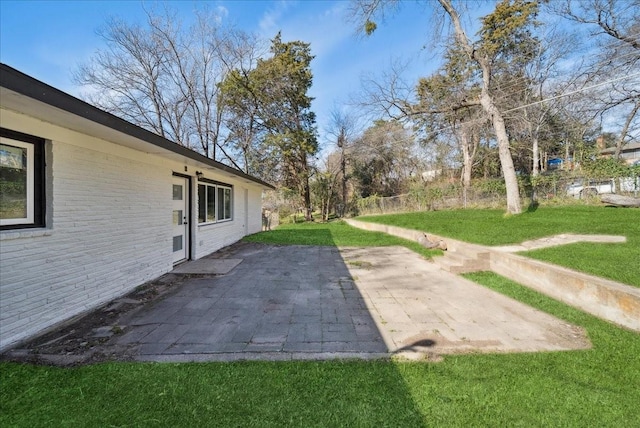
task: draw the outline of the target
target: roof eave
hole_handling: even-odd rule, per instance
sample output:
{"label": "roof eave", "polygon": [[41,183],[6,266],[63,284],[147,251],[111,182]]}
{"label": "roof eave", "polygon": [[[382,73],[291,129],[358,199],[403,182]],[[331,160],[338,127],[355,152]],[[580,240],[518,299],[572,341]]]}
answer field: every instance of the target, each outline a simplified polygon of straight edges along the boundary
{"label": "roof eave", "polygon": [[230,174],[257,184],[267,189],[276,189],[273,185],[229,166],[216,161],[147,130],[109,113],[27,75],[5,64],[0,63],[0,86],[24,96],[100,125],[104,126],[162,149],[188,158],[217,170]]}

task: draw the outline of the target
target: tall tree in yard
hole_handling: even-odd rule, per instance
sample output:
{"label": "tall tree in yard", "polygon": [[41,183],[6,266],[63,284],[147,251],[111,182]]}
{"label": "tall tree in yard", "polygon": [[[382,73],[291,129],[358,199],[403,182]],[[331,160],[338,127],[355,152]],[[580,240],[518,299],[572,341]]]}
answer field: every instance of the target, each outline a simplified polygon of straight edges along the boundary
{"label": "tall tree in yard", "polygon": [[[446,61],[444,65],[438,72],[427,78],[420,79],[416,88],[418,102],[414,109],[416,113],[416,123],[427,132],[428,140],[438,140],[444,132],[448,139],[452,135],[462,155],[463,166],[462,170],[463,200],[466,206],[467,192],[471,185],[472,168],[479,145],[481,132],[487,121],[477,102],[469,101],[477,97],[477,89],[470,83],[474,81],[470,77],[475,71],[468,63],[468,59],[458,50],[450,48],[446,55]],[[439,132],[434,132],[431,128],[435,128]]]}
{"label": "tall tree in yard", "polygon": [[254,36],[220,24],[220,18],[205,9],[197,10],[194,22],[190,27],[183,26],[176,14],[167,9],[160,13],[152,10],[147,11],[145,23],[140,25],[130,23],[120,19],[111,18],[99,33],[105,42],[106,47],[96,52],[89,61],[79,66],[74,77],[75,82],[89,88],[84,97],[93,104],[173,141],[198,151],[209,157],[235,165],[235,160],[228,147],[218,85],[232,69],[251,61],[259,55],[260,43]]}
{"label": "tall tree in yard", "polygon": [[352,170],[352,177],[356,183],[356,187],[362,197],[368,197],[373,195],[384,196],[394,196],[406,191],[405,186],[409,177],[418,173],[419,169],[415,153],[415,141],[399,121],[378,120],[358,138],[354,140],[348,152]]}
{"label": "tall tree in yard", "polygon": [[313,58],[310,51],[310,45],[301,41],[283,42],[279,33],[272,41],[270,58],[258,60],[256,67],[246,72],[235,71],[231,73],[221,86],[226,104],[235,116],[236,123],[246,124],[236,129],[236,137],[242,138],[246,158],[258,159],[253,168],[263,167],[260,175],[269,174],[269,178],[289,188],[295,189],[304,202],[306,219],[312,219],[311,198],[309,180],[312,172],[309,163],[310,157],[316,154],[318,147],[315,124],[315,115],[310,109],[312,99],[307,93],[312,84],[312,75],[310,65]]}
{"label": "tall tree in yard", "polygon": [[523,33],[508,56],[494,64],[493,94],[496,94],[497,102],[504,113],[511,140],[511,150],[519,170],[530,174],[532,187],[531,196],[532,203],[537,202],[537,189],[538,177],[545,167],[543,156],[545,149],[549,149],[561,137],[554,134],[553,124],[555,119],[554,115],[559,104],[551,94],[559,94],[564,92],[573,79],[561,70],[563,60],[567,59],[575,41],[571,36],[550,25],[540,25],[534,33]]}
{"label": "tall tree in yard", "polygon": [[354,114],[334,108],[330,115],[330,121],[328,127],[325,132],[329,139],[335,142],[337,152],[334,153],[339,156],[339,160],[332,160],[332,154],[329,154],[327,161],[327,168],[325,168],[328,173],[331,169],[331,165],[335,163],[339,164],[339,169],[338,173],[341,183],[341,188],[340,192],[341,198],[337,212],[340,217],[344,216],[347,210],[348,200],[347,182],[349,178],[347,171],[348,160],[347,156],[356,137],[356,130],[357,124]]}
{"label": "tall tree in yard", "polygon": [[[518,184],[512,156],[509,146],[509,140],[504,115],[496,102],[492,87],[492,80],[494,76],[494,64],[498,59],[507,60],[517,49],[517,44],[528,37],[528,29],[532,24],[537,12],[537,3],[523,0],[504,0],[498,3],[493,13],[482,19],[482,28],[476,41],[470,39],[463,25],[460,13],[451,0],[436,0],[440,7],[451,23],[455,42],[460,50],[480,69],[479,94],[475,100],[483,109],[491,121],[498,145],[500,161],[504,178],[507,196],[507,213],[516,214],[522,212]],[[383,14],[386,8],[398,6],[399,2],[394,0],[360,0],[355,2],[354,14],[362,22],[365,33],[370,34],[378,28],[375,20]]]}

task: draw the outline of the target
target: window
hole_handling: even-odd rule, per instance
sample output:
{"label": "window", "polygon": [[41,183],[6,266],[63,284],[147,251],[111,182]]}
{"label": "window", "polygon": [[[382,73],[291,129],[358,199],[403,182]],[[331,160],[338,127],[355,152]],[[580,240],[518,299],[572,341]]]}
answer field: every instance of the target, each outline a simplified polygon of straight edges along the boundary
{"label": "window", "polygon": [[214,182],[198,183],[198,222],[201,224],[228,220],[232,220],[232,187],[225,184]]}
{"label": "window", "polygon": [[0,133],[0,229],[10,229],[44,226],[44,140],[39,138],[1,128]]}
{"label": "window", "polygon": [[231,189],[223,187],[218,187],[218,198],[219,202],[218,207],[218,220],[226,220],[231,219]]}

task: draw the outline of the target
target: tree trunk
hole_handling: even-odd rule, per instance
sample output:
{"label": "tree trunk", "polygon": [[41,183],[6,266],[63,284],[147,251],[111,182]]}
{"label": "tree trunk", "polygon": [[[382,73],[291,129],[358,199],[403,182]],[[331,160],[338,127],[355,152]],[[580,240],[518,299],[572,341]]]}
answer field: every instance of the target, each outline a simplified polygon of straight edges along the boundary
{"label": "tree trunk", "polygon": [[469,153],[469,149],[467,145],[463,143],[463,172],[462,176],[463,192],[463,207],[466,208],[467,204],[467,198],[468,190],[470,186],[471,182],[471,173],[472,161]]}
{"label": "tree trunk", "polygon": [[[543,111],[541,115],[536,116],[534,112],[534,118],[530,117],[529,110],[524,108],[525,127],[532,141],[532,171],[531,175],[535,177],[539,175],[544,169],[543,164],[542,166],[543,161],[540,154],[539,141],[540,131],[544,118],[546,115],[546,111]],[[532,124],[535,120],[535,126]]]}
{"label": "tree trunk", "polygon": [[478,139],[471,136],[467,130],[461,128],[460,133],[461,145],[463,157],[463,171],[462,175],[463,193],[463,205],[466,209],[468,189],[471,187],[471,177],[473,162],[477,149]]}
{"label": "tree trunk", "polygon": [[313,219],[312,213],[311,198],[310,191],[309,180],[308,176],[305,176],[304,181],[304,192],[305,214],[305,220],[308,221],[312,221]]}
{"label": "tree trunk", "polygon": [[[533,162],[532,169],[532,175],[534,178],[540,176],[540,162],[539,145],[538,132],[536,127],[536,131],[529,134],[532,135],[532,161]],[[531,201],[533,204],[537,203],[537,181],[532,179],[532,186]]]}
{"label": "tree trunk", "polygon": [[[331,209],[331,202],[333,195],[334,191],[333,190],[333,184],[329,184],[327,187],[327,192],[326,199],[323,203],[324,207],[323,221],[328,221],[328,217]],[[333,182],[333,178],[329,178],[332,182]]]}
{"label": "tree trunk", "polygon": [[[486,88],[488,84],[483,86],[480,100],[483,107],[489,115],[491,119],[498,143],[500,161],[506,188],[507,210],[508,214],[518,214],[522,212],[518,184],[512,157],[509,146],[509,142],[504,119],[501,113],[494,103],[492,98]],[[483,65],[483,76],[485,73]]]}
{"label": "tree trunk", "polygon": [[346,161],[344,148],[342,149],[341,158],[342,184],[342,207],[340,217],[344,217],[345,216],[347,201],[347,188],[346,165]]}
{"label": "tree trunk", "polygon": [[309,179],[309,168],[306,157],[306,154],[302,154],[301,165],[301,178],[302,196],[304,201],[305,215],[305,221],[312,221],[313,219],[312,212],[311,195]]}
{"label": "tree trunk", "polygon": [[634,118],[640,109],[640,101],[637,102],[627,118],[619,137],[618,141],[616,143],[616,148],[614,157],[619,160],[620,154],[627,134],[630,126]]}
{"label": "tree trunk", "polygon": [[480,103],[485,111],[490,117],[498,143],[500,161],[506,188],[507,210],[508,214],[518,214],[522,212],[521,208],[518,184],[512,157],[509,147],[509,142],[505,124],[502,114],[495,104],[489,90],[489,86],[491,78],[491,71],[489,59],[482,56],[471,44],[463,28],[457,11],[452,5],[450,0],[438,0],[441,5],[449,16],[453,24],[457,41],[471,59],[477,63],[482,69],[482,86],[480,98]]}
{"label": "tree trunk", "polygon": [[535,177],[539,175],[541,170],[540,165],[539,140],[537,135],[533,135],[532,138],[532,175]]}

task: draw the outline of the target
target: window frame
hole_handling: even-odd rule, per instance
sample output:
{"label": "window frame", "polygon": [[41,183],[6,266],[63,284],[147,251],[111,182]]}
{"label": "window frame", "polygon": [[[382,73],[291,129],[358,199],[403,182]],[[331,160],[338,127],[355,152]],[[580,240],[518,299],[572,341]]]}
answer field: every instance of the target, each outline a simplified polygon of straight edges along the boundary
{"label": "window frame", "polygon": [[[232,188],[227,186],[217,186],[217,199],[218,203],[216,207],[217,209],[217,217],[218,221],[229,221],[233,219],[233,215],[232,202],[233,199],[232,194]],[[224,218],[220,218],[221,213],[223,214]],[[227,215],[227,210],[228,212],[228,218]]]}
{"label": "window frame", "polygon": [[45,140],[35,136],[22,133],[4,128],[0,128],[0,136],[3,144],[12,145],[16,147],[22,147],[27,149],[27,214],[25,218],[7,219],[0,219],[0,230],[6,230],[36,228],[45,227],[46,192],[45,181],[45,166],[44,152]]}
{"label": "window frame", "polygon": [[[229,184],[203,178],[199,178],[197,191],[198,197],[198,224],[199,226],[219,223],[233,221],[233,186]],[[213,220],[209,220],[209,212],[210,208],[209,198],[211,189],[214,196],[213,213]],[[229,217],[226,217],[227,211],[224,204],[225,204],[227,192],[229,197],[228,199]],[[200,186],[204,187],[205,200],[202,202]],[[203,211],[205,220],[201,222]],[[219,218],[221,213],[224,218]],[[220,195],[224,196],[221,199]]]}

